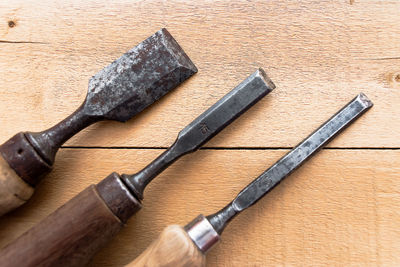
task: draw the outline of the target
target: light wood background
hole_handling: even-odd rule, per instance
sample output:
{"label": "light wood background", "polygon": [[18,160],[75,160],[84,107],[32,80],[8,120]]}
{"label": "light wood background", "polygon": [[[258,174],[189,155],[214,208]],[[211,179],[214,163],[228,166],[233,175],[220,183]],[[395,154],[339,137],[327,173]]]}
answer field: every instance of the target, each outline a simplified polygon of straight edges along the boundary
{"label": "light wood background", "polygon": [[361,91],[371,98],[376,105],[369,112],[261,201],[232,222],[223,234],[223,240],[208,256],[208,266],[400,266],[400,1],[389,0],[253,1],[36,1],[2,1],[0,8],[0,143],[22,130],[42,130],[54,124],[76,109],[84,99],[89,78],[123,53],[162,27],[166,27],[181,45],[199,69],[199,73],[160,101],[127,123],[105,122],[96,124],[74,137],[58,154],[54,171],[39,187],[31,202],[18,210],[0,219],[0,247],[15,238],[90,184],[97,182],[114,170],[124,174],[139,171],[173,142],[179,130],[259,67],[264,67],[278,88],[206,145],[207,149],[185,157],[169,168],[153,182],[145,193],[144,209],[134,216],[120,235],[94,259],[92,266],[121,266],[128,263],[143,251],[168,223],[184,225],[200,213],[213,213],[232,199],[242,188]]}

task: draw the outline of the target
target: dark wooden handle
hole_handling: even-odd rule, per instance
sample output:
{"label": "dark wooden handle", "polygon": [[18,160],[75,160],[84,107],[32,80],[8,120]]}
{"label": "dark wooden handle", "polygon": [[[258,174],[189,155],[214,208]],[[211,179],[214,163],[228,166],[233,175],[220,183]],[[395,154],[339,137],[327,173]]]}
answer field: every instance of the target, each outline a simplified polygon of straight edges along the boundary
{"label": "dark wooden handle", "polygon": [[14,266],[18,267],[29,266],[82,266],[88,263],[97,251],[101,248],[119,232],[128,218],[140,208],[141,204],[133,197],[122,183],[118,174],[113,173],[97,185],[92,185],[87,188],[17,239],[0,251],[0,266]]}
{"label": "dark wooden handle", "polygon": [[51,171],[52,167],[52,163],[47,162],[41,155],[32,145],[28,139],[25,133],[20,132],[8,140],[0,146],[0,153],[4,159],[8,164],[16,173],[19,176],[27,183],[33,187],[37,185],[45,175]]}

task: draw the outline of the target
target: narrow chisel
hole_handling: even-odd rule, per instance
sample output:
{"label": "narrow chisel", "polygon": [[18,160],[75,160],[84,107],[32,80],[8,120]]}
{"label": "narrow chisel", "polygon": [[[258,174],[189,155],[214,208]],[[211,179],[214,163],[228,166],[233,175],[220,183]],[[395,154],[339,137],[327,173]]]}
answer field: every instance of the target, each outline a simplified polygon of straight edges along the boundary
{"label": "narrow chisel", "polygon": [[46,174],[50,172],[57,152],[61,145],[78,132],[90,125],[101,120],[108,120],[125,121],[137,114],[196,73],[197,69],[179,45],[166,29],[161,29],[138,45],[130,50],[99,72],[89,80],[88,92],[85,100],[75,112],[56,125],[42,132],[20,132],[0,146],[0,216],[24,204],[32,195],[36,186]]}
{"label": "narrow chisel", "polygon": [[373,104],[365,95],[361,93],[330,119],[302,142],[263,173],[256,179],[241,191],[234,200],[225,207],[216,213],[206,217],[200,215],[183,228],[177,225],[173,225],[166,227],[157,240],[156,240],[137,258],[127,266],[131,267],[136,266],[162,266],[166,267],[193,266],[205,266],[205,254],[220,240],[220,236],[228,223],[237,215],[242,211],[253,205],[314,154],[337,135],[337,134],[370,108]]}
{"label": "narrow chisel", "polygon": [[120,175],[114,172],[99,183],[87,188],[31,229],[0,251],[0,266],[82,266],[89,262],[93,255],[117,233],[132,215],[140,209],[145,186],[155,177],[180,157],[198,149],[205,143],[275,88],[275,86],[262,69],[259,69],[182,130],[173,145],[137,174],[131,175]]}

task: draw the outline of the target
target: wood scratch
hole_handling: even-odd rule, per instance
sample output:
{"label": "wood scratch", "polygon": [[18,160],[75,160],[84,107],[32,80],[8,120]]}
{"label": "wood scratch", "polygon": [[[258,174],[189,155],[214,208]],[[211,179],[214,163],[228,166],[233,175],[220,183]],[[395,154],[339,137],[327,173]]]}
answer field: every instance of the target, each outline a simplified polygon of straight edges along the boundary
{"label": "wood scratch", "polygon": [[48,44],[50,43],[43,42],[27,41],[14,41],[0,40],[0,43],[18,44]]}
{"label": "wood scratch", "polygon": [[400,57],[384,57],[380,58],[363,58],[358,60],[373,60],[377,61],[384,60],[396,60],[400,59]]}

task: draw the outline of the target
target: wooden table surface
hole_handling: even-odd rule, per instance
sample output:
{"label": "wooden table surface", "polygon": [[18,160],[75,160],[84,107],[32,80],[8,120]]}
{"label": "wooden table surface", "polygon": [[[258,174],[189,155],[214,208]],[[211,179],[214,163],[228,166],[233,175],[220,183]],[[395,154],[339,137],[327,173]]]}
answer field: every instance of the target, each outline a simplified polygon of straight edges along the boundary
{"label": "wooden table surface", "polygon": [[140,254],[167,224],[185,224],[200,213],[213,213],[228,202],[246,185],[361,91],[375,103],[374,107],[328,146],[253,207],[234,220],[224,232],[222,242],[208,254],[208,266],[400,266],[400,1],[389,0],[251,1],[56,1],[2,1],[0,8],[0,144],[21,130],[39,131],[51,126],[75,110],[85,98],[88,80],[100,69],[162,27],[166,27],[181,45],[199,69],[199,73],[154,105],[127,123],[104,122],[93,125],[70,140],[59,152],[53,172],[38,188],[32,200],[25,206],[0,219],[0,246],[4,246],[90,184],[98,182],[113,170],[123,173],[137,172],[169,146],[183,127],[259,67],[263,67],[278,87],[272,93],[206,145],[206,149],[184,157],[160,175],[149,187],[145,194],[144,209],[135,215],[119,235],[95,257],[91,266],[123,266]]}

